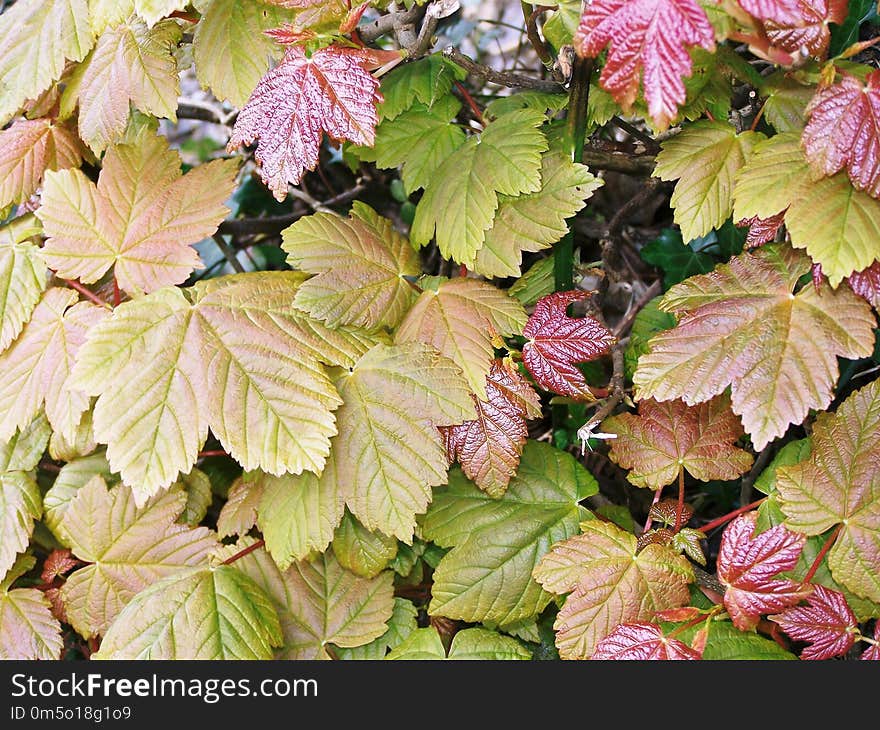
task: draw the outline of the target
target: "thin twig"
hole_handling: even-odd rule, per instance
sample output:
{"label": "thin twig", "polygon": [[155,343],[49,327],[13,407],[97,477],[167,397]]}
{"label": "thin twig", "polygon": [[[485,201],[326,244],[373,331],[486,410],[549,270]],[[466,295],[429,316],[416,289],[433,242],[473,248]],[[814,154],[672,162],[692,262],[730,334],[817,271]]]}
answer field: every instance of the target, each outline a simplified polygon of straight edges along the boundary
{"label": "thin twig", "polygon": [[[537,21],[540,16],[549,11],[555,9],[554,6],[537,5],[526,17],[526,34],[530,43],[541,61],[547,69],[553,71],[554,60],[550,51],[540,34],[537,27]],[[556,81],[562,80],[555,75],[559,72],[557,68],[554,73],[554,77]],[[525,16],[525,4],[523,8]]]}
{"label": "thin twig", "polygon": [[611,123],[624,131],[632,137],[640,141],[645,145],[646,149],[653,153],[659,150],[659,146],[655,139],[633,125],[616,116],[611,119]]}
{"label": "thin twig", "polygon": [[619,341],[613,347],[611,352],[612,360],[612,375],[610,381],[611,394],[601,408],[592,415],[585,425],[587,429],[600,423],[613,412],[624,396],[624,359],[623,355],[624,349]]}
{"label": "thin twig", "polygon": [[606,170],[639,176],[652,175],[655,164],[655,158],[651,155],[635,155],[622,152],[611,152],[587,145],[584,150],[581,162],[593,168]]}
{"label": "thin twig", "polygon": [[764,497],[724,515],[698,528],[699,531],[705,534],[715,528],[725,524],[741,514],[748,512],[762,504],[768,498]]}
{"label": "thin twig", "polygon": [[645,291],[634,304],[631,305],[623,319],[614,328],[613,333],[619,338],[626,334],[638,314],[648,303],[662,292],[662,284],[660,279],[656,279]]}
{"label": "thin twig", "polygon": [[98,297],[98,296],[77,281],[66,279],[63,282],[81,294],[94,303],[100,306],[112,311],[113,307],[107,302]]}
{"label": "thin twig", "polygon": [[212,237],[215,242],[230,265],[236,273],[243,273],[246,271],[238,259],[236,253],[233,249],[225,240],[221,234],[215,233]]}
{"label": "thin twig", "polygon": [[740,493],[740,504],[747,504],[751,499],[753,486],[758,477],[763,471],[766,465],[774,452],[774,448],[768,445],[757,456],[748,474],[743,478]]}
{"label": "thin twig", "polygon": [[265,546],[265,541],[261,539],[241,550],[229,558],[223,561],[223,565],[230,565],[249,554]]}
{"label": "thin twig", "polygon": [[524,88],[553,93],[554,92],[560,93],[565,91],[564,87],[557,82],[538,79],[513,72],[505,71],[498,71],[475,61],[469,57],[461,53],[454,46],[448,46],[443,51],[443,56],[452,61],[457,65],[488,82],[512,88]]}

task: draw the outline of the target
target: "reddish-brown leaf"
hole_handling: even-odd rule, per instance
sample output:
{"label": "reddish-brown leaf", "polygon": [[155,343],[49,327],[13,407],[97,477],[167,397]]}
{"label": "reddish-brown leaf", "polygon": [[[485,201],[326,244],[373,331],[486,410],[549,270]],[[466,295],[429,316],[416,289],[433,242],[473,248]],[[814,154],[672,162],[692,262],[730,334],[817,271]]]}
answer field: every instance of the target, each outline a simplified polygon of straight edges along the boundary
{"label": "reddish-brown leaf", "polygon": [[841,24],[847,17],[848,0],[797,0],[798,17],[795,22],[788,21],[780,22],[769,20],[764,23],[767,34],[773,45],[791,53],[798,53],[803,48],[812,56],[824,58],[827,54],[830,37],[829,23]]}
{"label": "reddish-brown leaf", "polygon": [[612,632],[599,642],[591,659],[600,660],[699,660],[701,655],[679,640],[664,636],[659,626],[648,623],[619,624]]}
{"label": "reddish-brown leaf", "polygon": [[876,643],[869,646],[861,655],[860,660],[869,660],[880,661],[880,620],[875,621],[874,640]]}
{"label": "reddish-brown leaf", "polygon": [[779,614],[769,616],[770,620],[776,622],[792,639],[810,643],[800,654],[801,659],[812,660],[828,659],[846,653],[854,643],[857,626],[857,620],[843,594],[816,583],[812,594],[806,598],[806,605],[791,607]]}
{"label": "reddish-brown leaf", "polygon": [[844,75],[841,81],[818,91],[805,110],[809,120],[804,130],[801,141],[807,159],[815,172],[822,175],[831,175],[845,168],[854,187],[863,190],[873,197],[880,197],[880,70],[867,74],[865,85],[852,75]]}
{"label": "reddish-brown leaf", "polygon": [[524,337],[528,340],[522,350],[524,364],[541,388],[578,399],[591,400],[593,396],[581,371],[576,367],[577,363],[593,360],[609,352],[616,339],[608,329],[592,317],[572,318],[566,314],[566,307],[573,302],[587,298],[590,294],[584,291],[573,290],[551,294],[539,299],[523,331]]}
{"label": "reddish-brown leaf", "polygon": [[747,470],[753,462],[751,454],[735,446],[735,441],[744,434],[741,423],[731,410],[729,396],[721,395],[696,406],[689,406],[680,400],[661,402],[648,399],[639,402],[639,415],[624,413],[605,420],[602,425],[603,430],[618,436],[610,441],[610,459],[629,471],[627,479],[636,486],[659,489],[675,480],[681,467],[701,481],[734,479]]}
{"label": "reddish-brown leaf", "polygon": [[378,118],[375,105],[383,99],[378,90],[379,82],[366,69],[372,58],[359,49],[332,45],[307,56],[299,46],[289,47],[282,61],[261,80],[237,118],[228,146],[230,150],[259,140],[255,156],[262,166],[261,177],[279,201],[286,197],[289,183],[298,184],[306,171],[317,165],[323,131],[334,140],[347,140],[360,145],[373,146]]}
{"label": "reddish-brown leaf", "polygon": [[47,557],[44,563],[41,575],[41,580],[46,583],[50,583],[58,577],[65,575],[66,573],[82,564],[82,562],[73,556],[69,549],[54,549]]}
{"label": "reddish-brown leaf", "polygon": [[854,292],[865,299],[876,308],[880,307],[880,261],[875,261],[872,265],[863,271],[855,272],[847,277],[847,281]]}
{"label": "reddish-brown leaf", "polygon": [[678,106],[685,101],[686,93],[682,78],[692,74],[692,62],[687,48],[698,45],[712,52],[715,46],[713,29],[705,13],[696,0],[596,0],[586,5],[574,39],[575,48],[582,56],[595,57],[608,46],[608,56],[600,77],[600,83],[624,109],[629,109],[637,96],[640,77],[651,117],[658,128],[665,128],[677,114]]}
{"label": "reddish-brown leaf", "polygon": [[749,512],[735,519],[725,530],[722,538],[717,561],[718,579],[726,586],[724,605],[735,627],[743,631],[751,631],[757,624],[760,616],[794,605],[811,593],[812,586],[788,580],[772,580],[778,573],[795,568],[806,538],[779,525],[754,536],[757,512]]}
{"label": "reddish-brown leaf", "polygon": [[[650,516],[652,520],[660,521],[667,525],[674,525],[678,518],[678,501],[675,499],[662,499],[650,508]],[[682,510],[681,521],[681,525],[687,524],[693,516],[694,512],[693,508],[689,504],[684,504]]]}
{"label": "reddish-brown leaf", "polygon": [[796,25],[801,18],[800,0],[738,0],[741,7],[758,20],[775,22],[779,24],[787,24]]}
{"label": "reddish-brown leaf", "polygon": [[61,596],[61,589],[56,587],[51,587],[43,592],[50,604],[50,609],[52,614],[59,622],[68,623],[68,619]]}
{"label": "reddish-brown leaf", "polygon": [[525,378],[502,360],[494,360],[486,380],[486,400],[474,397],[478,418],[457,425],[439,428],[444,437],[449,462],[458,460],[465,474],[481,489],[495,497],[504,493],[510,480],[516,472],[527,436],[526,419],[538,417],[542,411],[539,397]]}
{"label": "reddish-brown leaf", "polygon": [[637,543],[637,552],[640,552],[648,546],[653,544],[660,545],[669,545],[672,541],[675,535],[672,530],[665,528],[655,528],[642,533],[638,538]]}
{"label": "reddish-brown leaf", "polygon": [[740,227],[748,226],[748,231],[745,243],[745,247],[749,249],[754,248],[773,241],[779,229],[784,222],[785,210],[768,218],[761,218],[757,216],[753,216],[739,221],[736,225]]}

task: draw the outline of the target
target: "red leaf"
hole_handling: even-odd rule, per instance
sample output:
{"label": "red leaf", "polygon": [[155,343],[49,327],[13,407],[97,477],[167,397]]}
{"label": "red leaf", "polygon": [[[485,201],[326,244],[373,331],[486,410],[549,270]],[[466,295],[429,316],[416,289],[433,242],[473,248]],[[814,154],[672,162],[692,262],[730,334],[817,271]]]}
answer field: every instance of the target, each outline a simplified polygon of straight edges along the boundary
{"label": "red leaf", "polygon": [[745,247],[749,249],[757,247],[773,240],[784,221],[785,210],[768,218],[763,219],[755,216],[741,220],[736,224],[739,227],[749,227],[745,243]]}
{"label": "red leaf", "polygon": [[658,625],[646,623],[619,624],[608,636],[598,643],[595,651],[590,658],[594,660],[699,660],[701,655],[679,640],[665,637]]}
{"label": "red leaf", "polygon": [[281,45],[294,45],[308,41],[316,38],[315,32],[308,28],[304,29],[288,24],[284,24],[283,26],[263,31],[265,35]]}
{"label": "red leaf", "polygon": [[847,0],[799,0],[797,4],[798,18],[793,22],[776,22],[769,20],[764,24],[767,34],[773,45],[791,53],[797,53],[804,47],[812,56],[824,58],[827,53],[830,37],[829,23],[841,24],[846,19],[848,4]]}
{"label": "red leaf", "polygon": [[799,0],[738,0],[741,7],[758,20],[775,22],[781,25],[789,24],[796,25],[801,18],[801,12]]}
{"label": "red leaf", "polygon": [[577,319],[569,317],[566,313],[567,306],[574,301],[582,300],[591,295],[587,292],[574,290],[565,292],[559,292],[540,298],[523,331],[524,337],[528,340],[522,350],[524,364],[541,388],[578,399],[593,399],[582,373],[574,364],[593,360],[609,352],[616,339],[610,331],[595,319],[587,317]]}
{"label": "red leaf", "polygon": [[52,583],[56,578],[64,575],[71,570],[82,564],[82,562],[73,556],[69,549],[54,549],[47,557],[44,563],[41,575],[41,580],[45,583]]}
{"label": "red leaf", "polygon": [[853,76],[844,75],[841,82],[819,90],[805,110],[809,118],[801,139],[806,157],[816,173],[823,175],[832,175],[845,168],[853,185],[874,197],[880,197],[880,70],[867,74],[865,86]]}
{"label": "red leaf", "polygon": [[712,52],[715,46],[713,29],[700,5],[694,0],[596,0],[586,5],[574,41],[575,48],[582,56],[595,57],[608,46],[608,55],[599,82],[626,111],[637,96],[640,77],[651,117],[658,128],[665,128],[676,115],[678,106],[685,101],[686,93],[682,78],[692,74],[692,62],[686,47],[698,45]]}
{"label": "red leaf", "polygon": [[869,646],[861,655],[860,660],[869,660],[880,661],[880,620],[875,621],[874,640],[876,643]]}
{"label": "red leaf", "polygon": [[261,177],[279,201],[286,198],[288,183],[299,184],[305,171],[317,167],[322,131],[335,140],[348,140],[360,145],[373,146],[378,118],[375,105],[383,99],[378,90],[379,83],[366,69],[374,58],[358,49],[333,45],[314,52],[309,58],[299,46],[289,47],[280,64],[264,76],[239,114],[228,147],[229,151],[260,138],[255,157],[262,164]]}
{"label": "red leaf", "polygon": [[811,593],[812,586],[788,580],[771,580],[777,573],[794,568],[806,540],[805,536],[790,531],[781,524],[758,535],[753,535],[758,513],[750,512],[739,517],[728,525],[723,534],[717,561],[718,578],[727,588],[724,597],[724,605],[735,627],[743,631],[749,631],[757,625],[759,616],[794,605]]}
{"label": "red leaf", "polygon": [[769,616],[770,620],[776,622],[793,639],[810,643],[801,654],[801,659],[812,660],[826,659],[846,653],[854,643],[857,621],[844,596],[840,593],[817,584],[811,595],[806,598],[806,605],[789,608],[780,614]]}
{"label": "red leaf", "polygon": [[510,480],[516,472],[527,436],[526,418],[534,418],[540,415],[540,400],[527,380],[500,360],[494,360],[486,380],[486,400],[474,399],[478,418],[456,425],[439,428],[445,440],[449,462],[458,460],[466,476],[475,482],[477,486],[493,496],[503,495]]}
{"label": "red leaf", "polygon": [[862,271],[854,273],[847,277],[847,281],[854,292],[868,301],[875,308],[880,307],[880,261],[875,261],[871,266]]}

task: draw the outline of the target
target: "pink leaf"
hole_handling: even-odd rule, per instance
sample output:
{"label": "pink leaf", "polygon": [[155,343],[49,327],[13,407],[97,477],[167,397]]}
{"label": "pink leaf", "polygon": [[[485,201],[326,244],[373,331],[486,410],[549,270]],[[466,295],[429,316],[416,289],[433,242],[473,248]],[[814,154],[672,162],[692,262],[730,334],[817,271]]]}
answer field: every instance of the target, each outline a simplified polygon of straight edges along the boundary
{"label": "pink leaf", "polygon": [[880,71],[873,71],[866,76],[866,86],[853,76],[844,75],[840,83],[819,90],[805,110],[809,119],[802,135],[801,143],[808,161],[817,174],[832,175],[845,168],[853,185],[875,198],[880,197]]}
{"label": "pink leaf", "polygon": [[650,115],[658,128],[665,128],[676,115],[678,106],[685,101],[686,93],[682,78],[692,74],[692,61],[686,48],[698,45],[712,52],[715,46],[713,29],[700,5],[694,0],[596,0],[586,5],[574,41],[575,48],[582,56],[595,57],[608,46],[608,56],[600,78],[600,83],[624,109],[629,109],[636,97],[641,76]]}
{"label": "pink leaf", "polygon": [[801,18],[801,11],[798,0],[739,0],[740,6],[756,19],[764,21],[772,21],[783,25],[787,24],[796,25]]}
{"label": "pink leaf", "polygon": [[665,637],[658,625],[646,623],[619,624],[612,632],[599,642],[591,659],[596,660],[699,660],[701,655],[679,640]]}
{"label": "pink leaf", "polygon": [[595,319],[588,317],[577,319],[569,317],[566,313],[567,306],[573,302],[587,298],[588,292],[575,290],[566,292],[559,292],[540,298],[523,331],[527,341],[523,348],[523,362],[541,388],[579,399],[593,399],[584,377],[575,364],[593,360],[607,353],[616,340],[612,333]]}
{"label": "pink leaf", "polygon": [[859,272],[855,272],[846,279],[854,292],[868,301],[875,308],[880,307],[880,261],[875,261],[871,266],[864,270]]}
{"label": "pink leaf", "polygon": [[788,608],[780,614],[768,617],[779,625],[790,637],[811,644],[801,652],[801,659],[812,660],[826,659],[846,653],[854,643],[857,626],[856,618],[843,595],[838,592],[817,584],[811,595],[806,598],[806,605]]}
{"label": "pink leaf", "polygon": [[791,53],[798,53],[802,48],[815,57],[822,58],[826,56],[831,35],[829,23],[841,24],[846,18],[848,5],[847,0],[797,0],[797,17],[794,21],[776,22],[772,20],[765,21],[765,29],[770,40],[775,46]]}
{"label": "pink leaf", "polygon": [[755,216],[741,220],[736,225],[740,227],[748,226],[748,231],[745,243],[745,247],[749,249],[754,248],[773,241],[784,220],[785,210],[768,218],[762,218]]}
{"label": "pink leaf", "polygon": [[724,605],[735,627],[747,632],[756,626],[760,615],[780,610],[797,603],[811,593],[812,586],[788,580],[771,580],[780,572],[792,569],[796,565],[805,541],[805,536],[790,531],[781,524],[758,535],[754,535],[757,513],[750,512],[739,517],[729,524],[722,537],[717,563],[718,578],[727,589],[724,595]]}
{"label": "pink leaf", "polygon": [[375,105],[383,99],[378,90],[379,83],[367,70],[367,65],[374,62],[373,56],[357,49],[333,45],[314,52],[309,58],[299,46],[289,47],[282,61],[261,80],[237,118],[228,147],[229,151],[259,139],[255,157],[262,164],[261,177],[279,201],[286,198],[288,183],[299,184],[305,171],[314,169],[318,162],[322,131],[335,140],[348,140],[360,145],[373,146],[378,118]]}

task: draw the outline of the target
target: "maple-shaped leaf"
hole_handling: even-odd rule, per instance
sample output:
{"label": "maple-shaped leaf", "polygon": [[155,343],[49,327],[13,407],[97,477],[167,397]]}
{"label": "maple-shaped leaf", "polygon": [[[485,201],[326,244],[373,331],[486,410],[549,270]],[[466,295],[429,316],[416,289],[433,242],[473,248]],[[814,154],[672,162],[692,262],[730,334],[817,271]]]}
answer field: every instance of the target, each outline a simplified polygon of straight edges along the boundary
{"label": "maple-shaped leaf", "polygon": [[874,643],[867,648],[860,656],[860,660],[867,660],[880,661],[880,621],[875,621],[874,636],[873,634]]}
{"label": "maple-shaped leaf", "polygon": [[381,636],[368,643],[357,647],[336,649],[340,660],[373,660],[384,659],[389,650],[393,650],[404,642],[418,627],[417,619],[418,611],[411,601],[395,597],[392,615],[387,624],[388,628]]}
{"label": "maple-shaped leaf", "polygon": [[653,544],[638,552],[636,537],[607,522],[591,520],[581,523],[582,533],[558,543],[543,557],[534,570],[534,577],[547,590],[560,595],[570,593],[555,620],[556,644],[563,659],[591,658],[600,642],[619,624],[650,621],[657,611],[686,605],[689,600],[688,584],[693,580],[693,572],[687,560],[666,546]]}
{"label": "maple-shaped leaf", "polygon": [[[401,177],[406,194],[427,186],[438,169],[466,140],[462,128],[453,122],[462,105],[454,96],[442,96],[432,107],[421,103],[416,103],[392,119],[384,118],[377,128],[375,144],[369,155],[379,167],[387,169],[401,167]],[[369,159],[361,153],[364,160]]]}
{"label": "maple-shaped leaf", "polygon": [[801,0],[737,0],[740,6],[756,19],[763,21],[773,21],[780,24],[796,24],[803,20],[802,15]]}
{"label": "maple-shaped leaf", "polygon": [[263,0],[269,4],[296,11],[296,25],[303,28],[314,28],[331,29],[332,25],[337,25],[346,17],[350,10],[351,3],[346,0]]}
{"label": "maple-shaped leaf", "polygon": [[265,550],[258,549],[236,561],[235,566],[253,579],[270,598],[280,620],[282,637],[276,659],[329,659],[334,647],[358,647],[369,643],[383,634],[391,617],[394,601],[391,571],[386,571],[371,579],[362,578],[343,568],[330,550],[310,560],[293,563],[286,571],[281,571]]}
{"label": "maple-shaped leaf", "polygon": [[818,90],[806,110],[809,119],[802,136],[802,144],[807,159],[815,172],[822,175],[831,175],[845,169],[854,186],[876,198],[880,197],[880,123],[876,120],[880,112],[880,70],[867,74],[864,84],[854,76],[844,75],[840,82]]}
{"label": "maple-shaped leaf", "polygon": [[792,569],[796,565],[806,538],[779,525],[756,535],[755,531],[757,512],[750,512],[738,517],[726,527],[722,536],[717,562],[718,578],[725,587],[724,605],[734,625],[741,631],[750,631],[756,626],[761,615],[775,612],[796,604],[812,592],[813,586],[786,579],[773,579],[778,573]]}
{"label": "maple-shaped leaf", "polygon": [[35,523],[42,515],[43,510],[40,490],[32,476],[22,471],[0,472],[0,576],[5,575],[15,563],[18,554],[24,552],[28,547]]}
{"label": "maple-shaped leaf", "polygon": [[40,413],[33,421],[24,428],[20,429],[9,439],[5,441],[0,441],[0,473],[18,471],[26,472],[36,468],[46,449],[47,441],[52,430],[44,413]]}
{"label": "maple-shaped leaf", "polygon": [[100,476],[109,487],[119,482],[118,475],[112,472],[103,451],[99,451],[91,455],[74,459],[62,467],[52,486],[43,497],[44,516],[43,521],[61,545],[70,548],[70,541],[63,529],[64,515],[78,491],[96,476]]}
{"label": "maple-shaped leaf", "polygon": [[89,397],[72,389],[69,378],[76,356],[90,329],[108,315],[107,310],[89,302],[78,302],[78,294],[70,289],[54,287],[46,291],[20,336],[0,356],[0,439],[7,439],[13,435],[16,429],[27,427],[43,406],[53,428],[72,438],[83,413],[89,406]]}
{"label": "maple-shaped leaf", "polygon": [[609,440],[611,460],[628,470],[627,479],[637,486],[659,489],[675,480],[682,468],[701,481],[734,479],[748,470],[753,461],[751,454],[735,446],[735,442],[743,434],[742,425],[730,409],[729,396],[721,395],[691,408],[680,399],[659,403],[651,398],[639,402],[639,415],[624,413],[607,419],[600,424],[603,431],[617,434],[617,438]]}
{"label": "maple-shaped leaf", "polygon": [[301,218],[282,232],[282,247],[288,254],[288,260],[294,268],[316,275],[299,286],[293,305],[332,327],[347,324],[373,329],[383,326],[396,327],[414,299],[412,286],[405,277],[419,275],[421,271],[418,256],[405,237],[395,230],[391,221],[379,215],[367,205],[355,201],[349,218],[323,212]]}
{"label": "maple-shaped leaf", "polygon": [[494,351],[493,341],[497,338],[522,334],[527,318],[522,304],[502,290],[485,281],[461,277],[449,280],[437,276],[422,281],[423,291],[406,314],[395,335],[395,343],[422,342],[432,346],[460,367],[472,391],[481,399],[486,396],[486,378],[489,374]]}
{"label": "maple-shaped leaf", "polygon": [[474,660],[481,661],[530,660],[532,656],[528,649],[515,639],[481,627],[470,627],[457,632],[451,642],[448,653],[437,629],[432,626],[414,630],[403,642],[385,657],[386,660]]}
{"label": "maple-shaped leaf", "polygon": [[344,404],[336,413],[338,434],[333,440],[332,458],[335,481],[353,515],[367,528],[396,536],[407,544],[411,543],[416,515],[425,511],[431,499],[431,487],[446,482],[448,465],[442,437],[436,427],[457,424],[474,417],[475,411],[469,390],[458,366],[422,342],[393,346],[377,345],[361,358],[350,373],[343,374],[336,384]]}
{"label": "maple-shaped leaf", "polygon": [[829,23],[842,24],[847,16],[848,0],[797,0],[797,22],[765,20],[764,27],[768,37],[774,46],[790,53],[801,53],[803,48],[814,57],[823,58],[827,55],[831,34]]}
{"label": "maple-shaped leaf", "polygon": [[262,472],[248,472],[234,480],[229,488],[227,498],[217,518],[217,530],[219,537],[223,538],[233,535],[244,536],[257,522],[257,511],[261,501],[263,492],[263,486],[261,478]]}
{"label": "maple-shaped leaf", "polygon": [[597,0],[585,6],[574,40],[575,49],[581,56],[596,57],[607,47],[608,55],[600,77],[600,83],[626,111],[630,109],[638,93],[640,77],[650,116],[657,128],[664,129],[676,115],[686,96],[683,78],[692,74],[692,62],[687,49],[697,45],[711,52],[715,47],[714,32],[705,12],[695,0]]}
{"label": "maple-shaped leaf", "polygon": [[373,146],[377,121],[376,103],[382,98],[378,90],[379,82],[367,71],[368,60],[363,50],[332,45],[314,52],[309,58],[299,45],[288,48],[281,62],[263,77],[240,112],[228,145],[231,150],[259,139],[255,158],[260,162],[262,179],[279,201],[286,199],[288,184],[298,184],[304,173],[317,165],[322,131],[335,140],[348,140],[356,144]]}
{"label": "maple-shaped leaf", "polygon": [[124,136],[132,108],[155,117],[163,117],[175,121],[178,98],[180,92],[177,63],[173,53],[183,32],[175,21],[164,21],[150,28],[141,20],[135,18],[102,33],[87,59],[77,68],[63,97],[62,105],[73,106],[73,99],[79,100],[78,125],[79,135],[97,155]]}
{"label": "maple-shaped leaf", "polygon": [[529,440],[525,447],[517,474],[501,498],[492,497],[467,480],[458,469],[451,469],[448,488],[436,490],[433,503],[421,522],[423,536],[440,546],[453,548],[439,561],[434,573],[429,614],[475,622],[485,621],[504,626],[537,616],[552,599],[532,577],[533,568],[554,543],[577,533],[578,523],[590,514],[577,503],[598,490],[596,480],[570,455],[544,443]]}
{"label": "maple-shaped leaf", "polygon": [[268,551],[280,569],[285,570],[296,560],[304,559],[314,552],[323,552],[331,542],[345,510],[344,498],[337,486],[334,474],[334,466],[332,460],[327,463],[320,477],[310,472],[277,476],[259,474],[254,481],[262,496],[257,511],[257,525],[262,533]]}
{"label": "maple-shaped leaf", "polygon": [[748,227],[747,237],[745,243],[745,248],[750,249],[773,241],[784,222],[784,212],[772,216],[768,218],[762,218],[755,216],[739,221],[736,226],[743,227]]}
{"label": "maple-shaped leaf", "polygon": [[466,71],[440,54],[432,54],[414,61],[403,63],[383,77],[381,86],[384,99],[378,110],[383,120],[392,120],[419,103],[431,110],[438,101],[446,100],[454,82],[465,80]]}
{"label": "maple-shaped leaf", "polygon": [[103,634],[129,601],[138,593],[160,579],[178,572],[183,568],[203,564],[217,547],[216,535],[204,527],[193,528],[175,522],[186,506],[186,493],[181,489],[168,490],[138,509],[129,488],[121,485],[109,490],[101,477],[95,477],[78,491],[64,514],[63,528],[75,556],[89,564],[70,575],[64,584],[61,595],[69,622],[81,636],[88,637]]}
{"label": "maple-shaped leaf", "polygon": [[221,565],[185,568],[151,585],[137,594],[120,613],[104,635],[99,652],[92,655],[92,659],[147,659],[185,660],[273,659],[273,648],[282,643],[281,627],[275,608],[270,598],[260,585],[235,566]]}
{"label": "maple-shaped leaf", "polygon": [[768,218],[785,210],[784,221],[793,246],[805,249],[814,263],[820,264],[832,287],[837,287],[842,279],[871,265],[880,255],[880,201],[855,188],[845,172],[814,180],[796,134],[779,134],[755,146],[751,160],[737,174],[735,192],[734,221],[752,217]]}
{"label": "maple-shaped leaf", "polygon": [[229,211],[223,204],[233,190],[236,161],[218,160],[200,165],[185,175],[181,174],[179,156],[162,137],[144,134],[133,144],[114,145],[106,152],[97,186],[78,169],[46,173],[41,207],[37,211],[48,237],[43,249],[45,261],[63,278],[78,279],[84,283],[96,283],[112,266],[120,288],[134,296],[184,281],[195,268],[201,266],[197,252],[190,245],[213,233]]}
{"label": "maple-shaped leaf", "polygon": [[854,643],[858,627],[856,618],[843,595],[822,585],[815,585],[812,593],[806,597],[806,604],[787,608],[780,614],[768,616],[770,620],[776,622],[791,638],[810,644],[800,654],[801,659],[814,660],[828,659],[846,653]]}
{"label": "maple-shaped leaf", "polygon": [[523,335],[527,340],[522,350],[524,364],[539,386],[549,391],[579,399],[594,400],[581,370],[575,364],[593,360],[609,352],[616,339],[606,327],[592,317],[570,318],[565,311],[571,303],[585,299],[590,296],[589,292],[573,290],[548,295],[539,299],[523,331]]}
{"label": "maple-shaped leaf", "polygon": [[868,305],[844,286],[834,291],[826,284],[795,289],[799,277],[808,270],[807,258],[784,247],[764,246],[755,253],[744,253],[706,275],[692,277],[668,290],[660,308],[680,314],[678,326],[652,337],[649,353],[641,357],[633,379],[637,399],[649,398],[664,401],[680,398],[690,405],[706,401],[730,386],[733,412],[739,415],[757,450],[784,433],[791,423],[800,423],[811,409],[824,410],[830,403],[838,372],[837,356],[855,358],[868,356],[873,346],[874,318]]}
{"label": "maple-shaped leaf", "polygon": [[41,574],[41,580],[46,583],[51,583],[57,578],[62,577],[72,570],[82,565],[83,562],[74,557],[69,549],[54,549],[49,554],[44,562]]}
{"label": "maple-shaped leaf", "polygon": [[197,78],[203,87],[209,88],[219,100],[227,99],[238,108],[244,106],[252,91],[269,68],[271,60],[279,59],[283,50],[264,32],[293,18],[291,14],[260,2],[241,3],[236,0],[211,0],[195,28],[192,50]]}
{"label": "maple-shaped leaf", "polygon": [[762,134],[747,131],[738,134],[735,128],[726,122],[716,121],[700,121],[683,129],[681,133],[663,142],[653,174],[663,180],[678,180],[670,202],[674,210],[674,221],[680,226],[682,239],[687,242],[705,235],[713,229],[720,227],[733,211],[734,175],[747,161],[755,144],[764,138]]}
{"label": "maple-shaped leaf", "polygon": [[764,103],[764,117],[774,128],[778,133],[801,133],[805,124],[805,109],[814,96],[816,88],[798,77],[793,76],[787,69],[782,69],[767,77],[762,89],[762,94],[767,94]]}
{"label": "maple-shaped leaf", "polygon": [[396,556],[398,549],[398,541],[394,538],[375,531],[367,530],[347,509],[333,536],[332,549],[334,555],[342,567],[364,578],[372,578],[381,573]]}
{"label": "maple-shaped leaf", "polygon": [[94,36],[89,25],[88,0],[23,0],[5,10],[0,28],[0,122],[5,123],[28,99],[35,99],[61,77],[67,60],[77,62],[83,60],[94,44]]}
{"label": "maple-shaped leaf", "polygon": [[876,308],[880,307],[880,261],[875,261],[872,265],[865,269],[854,273],[847,277],[847,281],[854,292],[868,301],[872,306]]}
{"label": "maple-shaped leaf", "polygon": [[478,250],[472,267],[475,272],[487,277],[521,277],[522,253],[539,251],[547,248],[562,238],[568,230],[566,221],[583,208],[587,199],[605,182],[590,173],[586,166],[571,161],[568,155],[552,151],[542,157],[540,190],[514,197],[501,196],[499,206],[491,227],[487,232],[482,248]]}
{"label": "maple-shaped leaf", "polygon": [[22,555],[0,581],[0,660],[58,660],[64,647],[61,628],[57,619],[53,616],[50,601],[42,591],[32,588],[11,588],[15,580],[33,567],[36,561],[32,556]]}
{"label": "maple-shaped leaf", "polygon": [[665,636],[660,627],[655,624],[638,622],[621,624],[598,643],[590,659],[597,660],[700,660],[701,654],[679,640]]}
{"label": "maple-shaped leaf", "polygon": [[31,213],[14,220],[0,229],[0,352],[6,349],[19,334],[39,301],[46,286],[48,271],[39,248],[28,240],[41,232],[40,226]]}
{"label": "maple-shaped leaf", "polygon": [[342,402],[321,362],[349,367],[372,343],[367,337],[345,330],[330,330],[290,306],[304,275],[298,272],[267,272],[228,276],[199,284],[190,294],[192,301],[179,288],[167,288],[117,307],[111,317],[95,328],[77,360],[75,387],[99,397],[94,409],[94,428],[98,440],[107,444],[110,464],[134,490],[139,504],[192,468],[209,426],[228,452],[246,469],[260,468],[272,474],[321,470],[330,448],[329,439],[336,432],[332,411]]}
{"label": "maple-shaped leaf", "polygon": [[517,469],[528,434],[526,419],[539,417],[541,413],[540,399],[527,380],[509,364],[497,359],[492,362],[490,371],[486,378],[486,398],[481,400],[474,396],[477,418],[458,425],[442,428],[449,460],[459,462],[466,476],[491,496],[501,496]]}
{"label": "maple-shaped leaf", "polygon": [[847,397],[835,413],[820,413],[813,427],[811,458],[798,464],[780,468],[776,475],[776,487],[787,526],[807,535],[819,535],[838,524],[843,524],[826,559],[835,580],[857,595],[880,603],[880,575],[876,567],[880,562],[880,484],[876,477],[876,464],[880,454],[880,382],[875,381]]}
{"label": "maple-shaped leaf", "polygon": [[70,124],[47,118],[18,120],[0,133],[0,210],[12,203],[19,203],[30,197],[37,189],[46,171],[78,167],[82,159],[83,148]]}
{"label": "maple-shaped leaf", "polygon": [[[468,138],[434,173],[417,207],[410,234],[414,245],[425,246],[434,236],[443,256],[471,267],[492,225],[499,203],[499,194],[510,196],[536,192],[541,188],[541,154],[548,149],[547,140],[539,129],[546,119],[543,113],[523,108],[507,114],[488,124],[480,135]],[[458,211],[457,215],[449,215],[450,210]]]}

